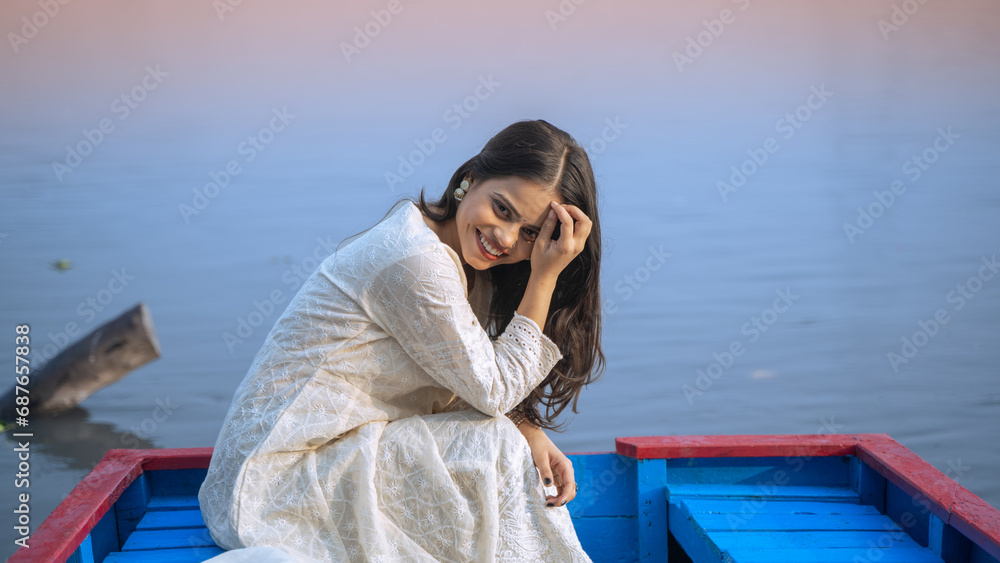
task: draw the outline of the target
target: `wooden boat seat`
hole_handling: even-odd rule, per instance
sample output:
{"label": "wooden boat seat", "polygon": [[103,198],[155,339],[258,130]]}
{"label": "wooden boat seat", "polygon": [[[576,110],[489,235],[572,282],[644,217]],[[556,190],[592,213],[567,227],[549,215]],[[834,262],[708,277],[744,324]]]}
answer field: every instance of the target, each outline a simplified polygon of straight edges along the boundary
{"label": "wooden boat seat", "polygon": [[130,534],[119,552],[110,553],[105,559],[105,563],[138,563],[142,562],[157,563],[198,563],[224,552],[212,539],[202,518],[196,494],[187,496],[155,497],[151,499],[146,512],[138,523],[134,531]]}
{"label": "wooden boat seat", "polygon": [[[838,563],[856,561],[877,561],[881,563],[944,563],[930,548],[921,546],[889,517],[873,506],[861,504],[861,495],[850,486],[803,484],[776,485],[773,481],[768,484],[703,484],[695,483],[667,484],[668,510],[668,529],[693,560],[741,563]],[[712,472],[716,477],[723,468],[716,466]]]}

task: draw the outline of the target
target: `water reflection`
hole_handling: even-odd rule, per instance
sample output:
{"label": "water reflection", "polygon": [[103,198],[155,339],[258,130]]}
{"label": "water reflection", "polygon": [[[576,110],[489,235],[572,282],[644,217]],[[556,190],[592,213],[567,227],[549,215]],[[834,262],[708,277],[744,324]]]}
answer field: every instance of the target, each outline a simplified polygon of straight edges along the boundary
{"label": "water reflection", "polygon": [[[36,463],[45,465],[47,470],[53,468],[75,470],[91,470],[109,449],[141,449],[157,447],[152,441],[131,432],[123,432],[116,429],[115,425],[107,423],[90,421],[90,413],[82,407],[76,407],[56,414],[34,417],[31,422],[31,452],[42,457]],[[8,440],[15,441],[19,439],[11,435],[19,430],[10,430],[4,434]]]}

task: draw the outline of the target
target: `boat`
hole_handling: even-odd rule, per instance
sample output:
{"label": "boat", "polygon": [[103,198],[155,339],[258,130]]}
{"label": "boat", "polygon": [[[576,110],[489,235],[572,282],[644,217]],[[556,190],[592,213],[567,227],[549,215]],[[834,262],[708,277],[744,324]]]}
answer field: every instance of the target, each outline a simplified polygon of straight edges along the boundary
{"label": "boat", "polygon": [[[567,505],[584,548],[595,562],[688,562],[786,563],[811,562],[1000,563],[1000,512],[885,434],[822,434],[808,435],[661,436],[617,438],[615,452],[571,454],[579,495]],[[9,562],[145,563],[202,561],[224,552],[210,537],[200,514],[197,493],[209,465],[212,448],[111,450],[30,537],[29,547],[18,549]]]}

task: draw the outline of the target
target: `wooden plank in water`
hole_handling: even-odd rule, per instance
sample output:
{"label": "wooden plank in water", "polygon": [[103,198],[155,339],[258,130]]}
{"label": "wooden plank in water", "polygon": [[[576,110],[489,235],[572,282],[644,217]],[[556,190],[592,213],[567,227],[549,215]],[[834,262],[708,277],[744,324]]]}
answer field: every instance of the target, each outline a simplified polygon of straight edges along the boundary
{"label": "wooden plank in water", "polygon": [[[37,415],[58,412],[75,406],[98,390],[120,379],[135,369],[160,356],[160,349],[148,308],[144,303],[140,303],[115,318],[103,324],[65,348],[49,361],[32,370],[33,375],[27,387],[31,397],[31,415]],[[11,388],[0,400],[0,420],[11,421],[15,418],[15,389]]]}

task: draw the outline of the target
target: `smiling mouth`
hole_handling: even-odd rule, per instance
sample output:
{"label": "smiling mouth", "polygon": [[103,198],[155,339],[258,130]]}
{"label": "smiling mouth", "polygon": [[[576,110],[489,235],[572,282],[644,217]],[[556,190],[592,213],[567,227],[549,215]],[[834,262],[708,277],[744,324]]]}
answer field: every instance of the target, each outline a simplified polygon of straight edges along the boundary
{"label": "smiling mouth", "polygon": [[495,248],[477,228],[476,232],[481,252],[489,259],[496,260],[507,255],[507,254],[500,251]]}

